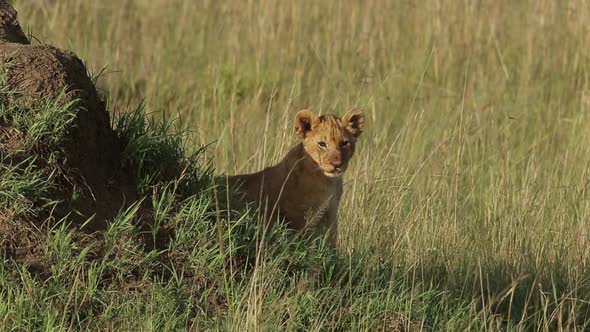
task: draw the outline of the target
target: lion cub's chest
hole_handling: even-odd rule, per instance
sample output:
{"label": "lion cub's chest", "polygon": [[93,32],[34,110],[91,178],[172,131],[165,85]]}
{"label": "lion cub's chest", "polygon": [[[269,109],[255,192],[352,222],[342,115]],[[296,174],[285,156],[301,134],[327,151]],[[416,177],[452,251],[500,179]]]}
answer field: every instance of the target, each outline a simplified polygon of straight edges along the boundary
{"label": "lion cub's chest", "polygon": [[333,181],[313,181],[301,182],[296,180],[289,183],[288,190],[281,203],[281,211],[289,220],[295,228],[300,228],[310,223],[320,223],[328,213],[333,212],[337,210],[342,188],[341,180],[338,179]]}

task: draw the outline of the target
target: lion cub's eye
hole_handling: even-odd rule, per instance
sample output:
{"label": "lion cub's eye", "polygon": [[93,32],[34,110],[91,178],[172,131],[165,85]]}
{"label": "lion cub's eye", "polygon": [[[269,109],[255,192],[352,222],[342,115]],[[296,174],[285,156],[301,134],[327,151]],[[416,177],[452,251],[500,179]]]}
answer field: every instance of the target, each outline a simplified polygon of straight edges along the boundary
{"label": "lion cub's eye", "polygon": [[349,143],[349,141],[348,140],[344,140],[340,142],[340,146],[343,147],[348,145]]}
{"label": "lion cub's eye", "polygon": [[326,148],[327,147],[326,143],[322,141],[318,141],[318,146],[322,148]]}

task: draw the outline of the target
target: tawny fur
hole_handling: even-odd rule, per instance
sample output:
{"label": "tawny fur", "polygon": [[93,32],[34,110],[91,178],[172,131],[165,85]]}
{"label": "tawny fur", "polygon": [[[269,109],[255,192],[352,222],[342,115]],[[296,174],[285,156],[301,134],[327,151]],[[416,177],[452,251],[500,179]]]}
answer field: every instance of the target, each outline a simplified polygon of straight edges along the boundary
{"label": "tawny fur", "polygon": [[331,243],[336,246],[337,238],[338,209],[343,190],[342,174],[346,169],[355,149],[355,143],[362,131],[364,120],[363,112],[352,110],[343,115],[342,118],[332,115],[315,116],[311,111],[299,111],[295,118],[295,130],[301,142],[293,147],[279,163],[256,173],[231,176],[227,177],[228,183],[243,195],[239,201],[257,203],[270,221],[276,220],[277,216],[284,218],[288,226],[299,231],[306,231],[319,227],[328,229]]}

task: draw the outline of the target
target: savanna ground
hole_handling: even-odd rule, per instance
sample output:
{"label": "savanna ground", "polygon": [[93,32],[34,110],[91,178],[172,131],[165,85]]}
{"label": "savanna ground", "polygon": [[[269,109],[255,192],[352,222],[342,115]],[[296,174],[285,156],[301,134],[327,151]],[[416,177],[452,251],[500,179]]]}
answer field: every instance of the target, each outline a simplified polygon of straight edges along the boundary
{"label": "savanna ground", "polygon": [[[316,240],[292,244],[280,229],[261,245],[259,232],[250,228],[251,214],[236,217],[235,228],[191,222],[214,217],[207,214],[215,203],[197,195],[179,198],[173,185],[160,184],[153,178],[143,181],[144,188],[157,188],[149,198],[163,221],[175,226],[176,236],[164,251],[147,251],[128,238],[135,232],[129,220],[140,218],[135,205],[114,218],[99,259],[83,264],[88,253],[70,246],[72,233],[58,224],[48,238],[46,253],[54,263],[51,277],[39,278],[7,260],[0,271],[6,304],[0,304],[5,328],[159,329],[264,330],[583,330],[590,328],[590,207],[589,203],[590,121],[590,5],[584,1],[295,1],[291,2],[253,1],[126,0],[118,1],[14,1],[22,27],[38,40],[75,51],[98,78],[98,86],[108,92],[109,110],[119,113],[135,110],[145,98],[146,108],[157,119],[173,117],[177,128],[190,131],[186,154],[208,145],[199,158],[217,174],[252,171],[276,162],[295,140],[291,121],[296,110],[309,107],[321,113],[341,113],[353,105],[365,109],[368,121],[353,163],[345,175],[346,187],[340,214],[340,249],[336,255]],[[145,130],[134,117],[119,122],[119,130],[151,144],[177,145],[178,137]],[[256,259],[245,264],[228,256],[243,257],[245,248],[256,252]],[[180,157],[173,147],[159,157]]]}

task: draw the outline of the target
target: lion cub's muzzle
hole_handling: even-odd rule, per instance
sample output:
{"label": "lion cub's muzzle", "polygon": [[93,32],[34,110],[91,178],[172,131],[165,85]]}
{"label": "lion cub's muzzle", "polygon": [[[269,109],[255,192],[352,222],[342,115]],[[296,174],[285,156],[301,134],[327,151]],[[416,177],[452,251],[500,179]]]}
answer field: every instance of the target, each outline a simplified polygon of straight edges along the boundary
{"label": "lion cub's muzzle", "polygon": [[342,175],[346,169],[346,165],[345,165],[341,163],[337,166],[334,165],[333,164],[331,169],[324,169],[323,172],[326,176],[331,177],[337,177]]}

